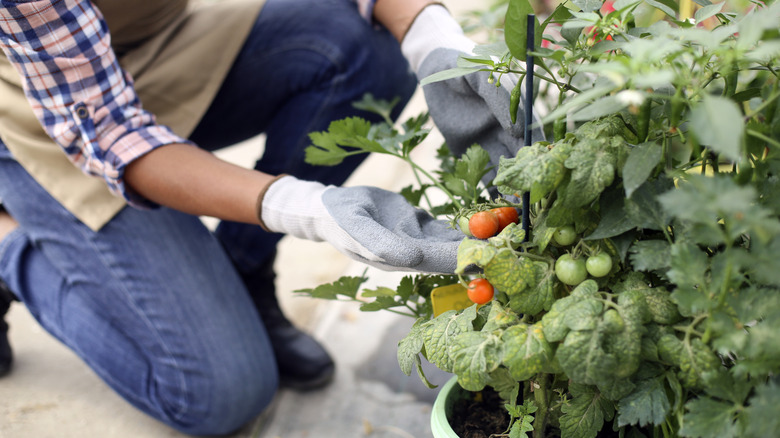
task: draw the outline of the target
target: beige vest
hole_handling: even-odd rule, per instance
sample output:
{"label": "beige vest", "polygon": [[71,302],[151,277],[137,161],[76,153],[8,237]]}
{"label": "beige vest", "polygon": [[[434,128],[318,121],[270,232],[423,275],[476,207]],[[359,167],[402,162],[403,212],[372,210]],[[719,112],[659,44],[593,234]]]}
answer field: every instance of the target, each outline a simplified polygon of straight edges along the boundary
{"label": "beige vest", "polygon": [[[188,5],[188,0],[92,0],[104,15],[112,36],[112,44],[123,68],[133,76],[136,90],[144,108],[155,114],[159,123],[167,126],[185,139],[190,135],[210,105],[257,17],[264,0],[237,0],[203,1],[196,7]],[[125,201],[111,194],[102,179],[86,175],[69,161],[63,151],[47,135],[34,115],[21,87],[20,78],[5,56],[0,51],[0,137],[17,160],[44,189],[91,229],[98,230],[125,206]]]}

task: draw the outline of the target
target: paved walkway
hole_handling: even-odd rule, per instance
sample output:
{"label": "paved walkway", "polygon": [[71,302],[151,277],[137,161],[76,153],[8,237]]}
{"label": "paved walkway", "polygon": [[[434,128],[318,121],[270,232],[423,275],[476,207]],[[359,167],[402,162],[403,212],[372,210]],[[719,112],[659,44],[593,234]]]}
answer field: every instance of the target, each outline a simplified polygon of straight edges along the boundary
{"label": "paved walkway", "polygon": [[[352,303],[315,300],[293,295],[291,291],[333,281],[343,275],[361,275],[366,266],[351,261],[326,244],[285,238],[280,245],[277,267],[281,304],[293,321],[322,341],[335,358],[338,370],[334,383],[321,390],[304,394],[281,389],[268,412],[233,436],[237,438],[338,438],[431,437],[429,415],[436,391],[425,388],[414,373],[410,378],[402,374],[396,360],[396,345],[413,321],[387,312],[363,313]],[[184,436],[139,412],[119,397],[73,354],[40,328],[22,305],[14,304],[7,317],[11,328],[10,335],[16,358],[15,367],[10,375],[0,380],[0,438],[159,438]],[[412,181],[410,173],[403,163],[389,157],[370,156],[346,185],[374,185],[397,191]],[[262,138],[220,152],[225,159],[242,164],[251,163],[262,147]],[[424,166],[434,166],[435,151],[443,141],[435,131],[415,153]],[[369,268],[370,286],[395,286],[404,273],[389,273]],[[401,119],[420,113],[426,106],[419,90]],[[476,7],[474,1],[451,0],[446,3],[456,13]],[[429,378],[435,383],[443,383],[450,377],[429,366]]]}

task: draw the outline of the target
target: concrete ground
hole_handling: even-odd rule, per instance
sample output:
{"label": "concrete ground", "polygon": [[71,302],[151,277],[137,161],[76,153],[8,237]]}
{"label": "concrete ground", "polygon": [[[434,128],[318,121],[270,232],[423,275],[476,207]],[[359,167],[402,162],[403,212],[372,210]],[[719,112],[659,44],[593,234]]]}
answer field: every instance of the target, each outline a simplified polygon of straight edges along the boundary
{"label": "concrete ground", "polygon": [[[286,238],[280,244],[277,262],[277,284],[283,308],[292,320],[320,340],[332,354],[337,364],[337,374],[334,382],[324,389],[306,393],[280,390],[270,409],[233,437],[240,438],[335,438],[382,437],[423,438],[431,436],[429,417],[436,391],[425,388],[416,375],[408,377],[401,372],[396,361],[396,345],[413,321],[387,312],[362,313],[354,303],[323,301],[296,296],[292,291],[333,281],[344,275],[361,275],[366,267],[347,258],[326,244]],[[118,396],[72,353],[43,330],[19,303],[13,305],[8,315],[11,342],[15,351],[15,365],[10,375],[0,380],[0,438],[69,438],[73,437],[130,438],[156,438],[185,436],[139,412]],[[412,176],[403,163],[392,158],[371,155],[345,185],[373,185],[396,191],[412,182]],[[221,152],[222,158],[248,166],[262,150],[262,137]],[[419,162],[430,169],[435,168],[435,151],[443,141],[435,130],[415,152]],[[371,280],[367,286],[395,286],[405,273],[388,273],[369,268],[367,274]],[[446,5],[456,14],[476,8],[487,1],[449,0]],[[419,89],[401,119],[418,114],[426,108]],[[429,379],[441,385],[450,377],[428,365]],[[213,219],[205,218],[206,224],[213,225]]]}

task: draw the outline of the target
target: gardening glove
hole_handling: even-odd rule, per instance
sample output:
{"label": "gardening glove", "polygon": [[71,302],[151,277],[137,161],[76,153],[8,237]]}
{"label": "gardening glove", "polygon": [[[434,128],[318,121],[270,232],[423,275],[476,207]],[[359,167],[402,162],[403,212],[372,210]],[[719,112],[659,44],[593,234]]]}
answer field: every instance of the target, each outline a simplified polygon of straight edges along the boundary
{"label": "gardening glove", "polygon": [[[442,134],[453,154],[460,156],[472,145],[477,143],[487,151],[495,168],[485,176],[484,182],[490,182],[495,176],[500,157],[513,157],[524,144],[524,109],[521,101],[516,124],[511,123],[509,107],[510,93],[518,78],[508,75],[502,75],[500,88],[488,82],[489,72],[480,71],[460,77],[427,84],[422,88],[433,121]],[[421,12],[410,27],[401,44],[402,51],[420,80],[437,72],[457,67],[458,58],[462,55],[472,53],[475,43],[465,36],[460,26],[442,5],[430,5]],[[531,135],[534,141],[543,139],[543,132],[536,128]]]}
{"label": "gardening glove", "polygon": [[383,270],[394,271],[415,271],[437,273],[451,273],[455,271],[458,245],[463,238],[463,234],[408,203],[401,195],[374,187],[352,187],[346,188],[324,185],[318,182],[304,181],[285,175],[274,181],[258,199],[258,216],[265,230],[278,232],[313,241],[327,241],[341,252],[351,258]]}

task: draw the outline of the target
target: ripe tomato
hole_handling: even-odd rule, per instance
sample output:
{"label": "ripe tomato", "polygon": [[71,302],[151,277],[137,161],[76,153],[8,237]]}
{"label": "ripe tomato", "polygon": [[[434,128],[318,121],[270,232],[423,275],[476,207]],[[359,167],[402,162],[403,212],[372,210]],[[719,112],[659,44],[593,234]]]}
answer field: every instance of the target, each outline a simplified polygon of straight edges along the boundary
{"label": "ripe tomato", "polygon": [[499,227],[499,220],[495,213],[488,211],[481,211],[472,215],[469,220],[469,230],[473,236],[479,239],[486,239],[497,234]]}
{"label": "ripe tomato", "polygon": [[574,226],[568,225],[557,228],[554,233],[553,238],[556,243],[561,246],[567,246],[572,244],[576,241],[577,235]]}
{"label": "ripe tomato", "polygon": [[601,253],[588,257],[585,264],[588,273],[594,277],[604,277],[612,270],[612,258],[606,252],[601,252]]}
{"label": "ripe tomato", "polygon": [[581,259],[575,259],[569,254],[567,253],[560,256],[555,263],[555,273],[559,280],[565,284],[572,286],[576,286],[587,278],[587,273],[585,263],[585,261]]}
{"label": "ripe tomato", "polygon": [[476,304],[484,304],[490,301],[493,297],[494,293],[494,289],[488,280],[481,278],[476,278],[478,279],[471,280],[468,285],[467,292],[469,299]]}
{"label": "ripe tomato", "polygon": [[512,207],[498,207],[490,210],[497,216],[499,222],[499,226],[498,230],[499,232],[507,226],[512,223],[517,223],[519,219],[519,214],[516,208]]}

